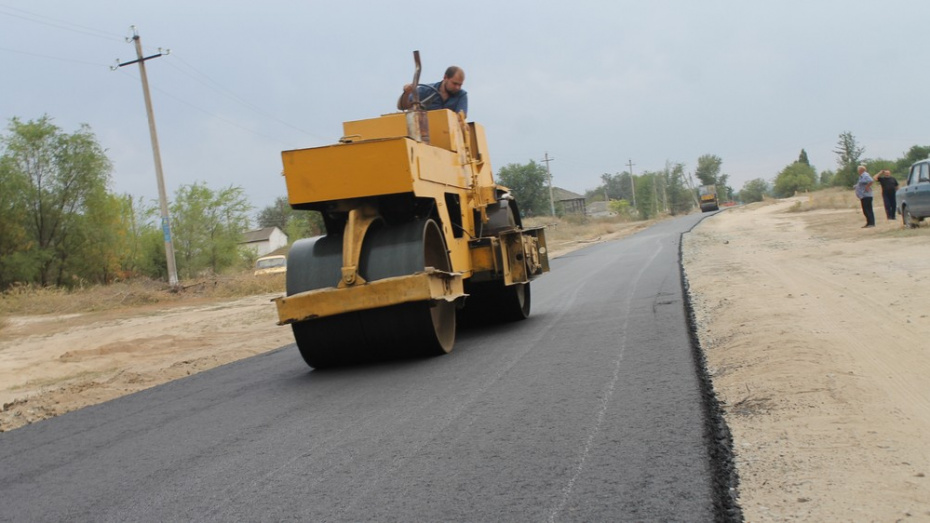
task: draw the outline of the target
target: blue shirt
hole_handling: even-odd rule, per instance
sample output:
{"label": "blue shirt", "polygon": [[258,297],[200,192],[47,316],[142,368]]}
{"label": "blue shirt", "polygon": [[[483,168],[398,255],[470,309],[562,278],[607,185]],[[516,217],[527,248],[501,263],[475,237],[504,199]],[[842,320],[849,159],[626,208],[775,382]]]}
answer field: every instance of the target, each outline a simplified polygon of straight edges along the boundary
{"label": "blue shirt", "polygon": [[874,181],[868,172],[863,172],[859,178],[856,186],[855,191],[857,198],[861,199],[865,197],[873,197],[873,193],[869,184]]}
{"label": "blue shirt", "polygon": [[417,88],[420,100],[422,101],[428,97],[433,96],[423,105],[426,110],[444,109],[449,109],[456,113],[463,111],[467,114],[468,107],[467,92],[464,90],[460,90],[455,94],[451,95],[444,102],[438,92],[442,82],[438,82],[430,85],[437,91],[422,86]]}

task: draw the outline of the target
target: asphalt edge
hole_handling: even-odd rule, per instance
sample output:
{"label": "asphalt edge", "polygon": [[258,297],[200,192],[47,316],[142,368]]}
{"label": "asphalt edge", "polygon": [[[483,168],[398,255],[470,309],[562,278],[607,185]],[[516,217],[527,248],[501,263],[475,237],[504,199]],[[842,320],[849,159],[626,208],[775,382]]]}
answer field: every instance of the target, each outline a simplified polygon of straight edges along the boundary
{"label": "asphalt edge", "polygon": [[720,402],[717,398],[707,366],[707,360],[697,332],[697,324],[691,299],[690,286],[684,267],[683,252],[684,236],[704,220],[703,218],[679,236],[679,263],[684,309],[694,361],[701,393],[705,424],[704,435],[711,461],[711,470],[713,477],[713,501],[716,521],[728,523],[742,523],[744,519],[742,509],[738,503],[739,491],[739,478],[734,456],[732,435],[724,417],[724,412]]}

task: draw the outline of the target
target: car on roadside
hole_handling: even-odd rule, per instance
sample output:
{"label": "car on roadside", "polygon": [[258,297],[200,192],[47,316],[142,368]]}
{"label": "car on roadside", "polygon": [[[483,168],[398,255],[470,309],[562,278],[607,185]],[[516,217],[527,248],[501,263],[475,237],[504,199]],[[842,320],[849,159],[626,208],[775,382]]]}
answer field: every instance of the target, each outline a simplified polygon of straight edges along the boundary
{"label": "car on roadside", "polygon": [[930,158],[913,163],[909,171],[905,185],[896,191],[896,207],[901,216],[905,227],[910,228],[918,227],[920,221],[930,216]]}
{"label": "car on roadside", "polygon": [[287,266],[287,261],[285,255],[270,255],[259,258],[256,262],[254,274],[256,276],[275,274],[286,272]]}

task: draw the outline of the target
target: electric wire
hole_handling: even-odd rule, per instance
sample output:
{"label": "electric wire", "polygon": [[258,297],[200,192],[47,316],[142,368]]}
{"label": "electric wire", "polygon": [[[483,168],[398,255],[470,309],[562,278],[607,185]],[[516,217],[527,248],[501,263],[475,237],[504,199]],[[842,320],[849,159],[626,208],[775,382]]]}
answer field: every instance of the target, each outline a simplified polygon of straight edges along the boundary
{"label": "electric wire", "polygon": [[109,68],[110,65],[66,58],[58,57],[36,53],[7,48],[5,47],[0,47],[0,51],[5,51],[30,56],[58,61],[75,63],[84,65],[88,65],[105,68]]}
{"label": "electric wire", "polygon": [[296,126],[265,111],[260,107],[245,100],[219,82],[215,81],[210,77],[173,52],[171,56],[175,58],[185,66],[190,69],[191,72],[186,71],[182,68],[175,65],[169,59],[166,63],[171,67],[192,79],[210,88],[265,117],[273,120],[292,129],[300,132],[319,140],[325,140],[325,139],[311,132]]}
{"label": "electric wire", "polygon": [[[239,129],[286,146],[291,146],[280,139],[272,137],[241,125],[233,121],[213,113],[188,101],[183,98],[150,83],[151,89],[160,93],[180,103],[196,110],[202,113]],[[128,72],[120,70],[121,73],[129,77],[138,78]]]}
{"label": "electric wire", "polygon": [[[0,4],[0,15],[4,15],[28,21],[34,23],[48,26],[102,39],[120,41],[125,40],[121,36],[65,21],[56,19],[10,6],[6,5]],[[16,11],[14,12],[4,12],[3,10]]]}
{"label": "electric wire", "polygon": [[[294,125],[271,114],[256,105],[245,100],[219,82],[214,80],[175,53],[171,55],[185,66],[187,70],[168,60],[166,64],[181,73],[266,118],[318,140],[325,141],[322,137]],[[42,15],[0,3],[0,14],[34,23],[111,41],[127,42],[127,38],[93,28]],[[289,146],[283,141],[246,127],[226,118],[219,116],[180,97],[157,87],[152,87],[161,93],[204,114],[237,128],[258,136]],[[59,57],[3,47],[0,50],[34,57],[78,64],[112,68],[110,65]]]}

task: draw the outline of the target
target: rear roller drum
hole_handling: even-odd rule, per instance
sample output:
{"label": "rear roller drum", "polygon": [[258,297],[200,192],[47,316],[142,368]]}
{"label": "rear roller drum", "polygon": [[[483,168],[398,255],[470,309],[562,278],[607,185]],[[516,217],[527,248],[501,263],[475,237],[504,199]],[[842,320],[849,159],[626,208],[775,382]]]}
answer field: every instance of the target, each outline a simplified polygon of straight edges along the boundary
{"label": "rear roller drum", "polygon": [[467,282],[465,292],[469,295],[460,314],[461,320],[469,325],[477,325],[517,321],[525,319],[530,315],[531,301],[530,283],[524,283],[505,286],[500,280],[491,282],[473,283]]}
{"label": "rear roller drum", "polygon": [[[296,342],[302,356],[309,366],[321,368],[400,357],[419,357],[449,353],[452,349],[456,330],[455,303],[440,301],[434,304],[427,302],[408,303],[382,308],[349,313],[292,324]],[[409,275],[429,267],[445,271],[452,271],[441,230],[434,220],[427,219],[389,226],[379,221],[372,225],[363,242],[359,263],[359,274],[368,282],[390,277]],[[330,235],[298,241],[292,246],[287,277],[287,295],[311,290],[336,286],[341,278],[342,254],[342,235]]]}
{"label": "rear roller drum", "polygon": [[[465,291],[469,296],[466,300],[464,309],[459,314],[464,323],[471,325],[516,321],[526,319],[530,313],[530,286],[528,282],[507,286],[500,280],[475,283],[468,280]],[[487,207],[488,223],[484,225],[482,236],[496,236],[515,229],[520,225],[515,206],[508,200],[501,200]]]}

